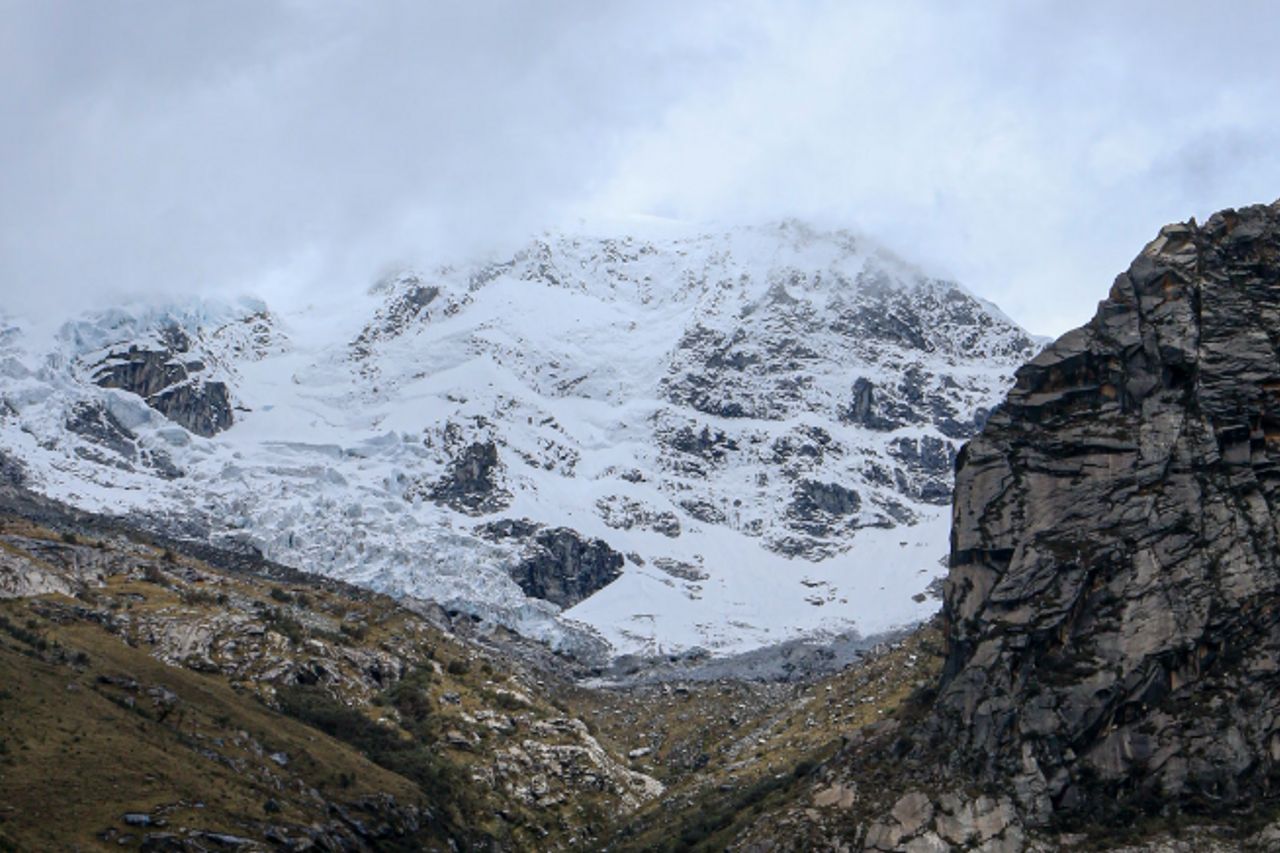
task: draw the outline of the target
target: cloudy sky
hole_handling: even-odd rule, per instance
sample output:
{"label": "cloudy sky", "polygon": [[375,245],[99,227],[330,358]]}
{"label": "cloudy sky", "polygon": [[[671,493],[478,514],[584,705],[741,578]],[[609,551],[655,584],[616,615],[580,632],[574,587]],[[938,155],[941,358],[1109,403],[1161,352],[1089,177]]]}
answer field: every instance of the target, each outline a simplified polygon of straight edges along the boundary
{"label": "cloudy sky", "polygon": [[251,291],[285,300],[366,285],[390,268],[488,252],[545,228],[649,214],[708,224],[796,217],[862,230],[935,273],[957,277],[1038,333],[1058,333],[1087,319],[1115,276],[1163,223],[1280,197],[1280,6],[1239,0],[1217,10],[1201,2],[773,2],[468,0],[464,2],[241,2],[0,0],[0,293],[10,310],[40,311],[137,294]]}

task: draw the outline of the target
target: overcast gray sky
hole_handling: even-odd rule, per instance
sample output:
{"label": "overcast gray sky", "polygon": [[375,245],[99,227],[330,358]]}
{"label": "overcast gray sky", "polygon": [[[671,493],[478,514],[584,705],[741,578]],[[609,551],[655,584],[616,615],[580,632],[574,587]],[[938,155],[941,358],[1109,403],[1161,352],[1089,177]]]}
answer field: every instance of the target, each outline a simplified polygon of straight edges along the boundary
{"label": "overcast gray sky", "polygon": [[290,300],[309,290],[367,286],[382,271],[498,249],[547,226],[640,213],[704,222],[758,221],[793,216],[865,231],[935,273],[957,277],[1037,333],[1058,333],[1087,319],[1113,279],[1162,223],[1280,197],[1280,4],[1265,2],[995,2],[528,2],[521,0],[450,2],[241,2],[0,0],[0,292],[11,309],[48,310],[131,293],[250,292]]}

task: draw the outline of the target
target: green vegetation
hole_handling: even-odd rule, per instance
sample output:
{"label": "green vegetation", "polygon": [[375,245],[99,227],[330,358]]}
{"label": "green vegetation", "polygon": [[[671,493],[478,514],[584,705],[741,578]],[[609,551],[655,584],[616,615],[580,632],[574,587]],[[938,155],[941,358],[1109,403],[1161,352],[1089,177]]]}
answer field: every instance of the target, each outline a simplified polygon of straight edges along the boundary
{"label": "green vegetation", "polygon": [[464,675],[470,672],[470,664],[466,659],[458,658],[449,661],[446,668],[449,674],[454,675]]}
{"label": "green vegetation", "polygon": [[432,700],[429,687],[435,679],[433,670],[425,667],[418,667],[378,698],[383,703],[392,705],[401,713],[402,717],[417,729],[423,726],[432,712]]}

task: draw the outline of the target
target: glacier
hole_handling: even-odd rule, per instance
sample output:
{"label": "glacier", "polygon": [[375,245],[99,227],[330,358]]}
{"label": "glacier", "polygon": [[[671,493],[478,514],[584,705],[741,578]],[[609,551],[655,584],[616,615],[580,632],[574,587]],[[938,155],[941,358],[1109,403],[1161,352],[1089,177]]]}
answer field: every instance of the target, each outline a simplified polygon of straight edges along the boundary
{"label": "glacier", "polygon": [[[951,466],[960,443],[975,432],[1040,342],[960,285],[928,276],[863,236],[790,222],[724,229],[667,228],[656,234],[545,234],[510,255],[400,272],[339,301],[276,310],[258,298],[135,304],[42,322],[0,317],[0,470],[38,491],[87,510],[132,516],[154,527],[254,548],[273,560],[407,598],[427,600],[580,655],[670,655],[697,649],[723,656],[793,639],[853,632],[868,637],[919,621],[934,612],[948,539]],[[618,557],[594,588],[557,602],[528,594],[515,578],[561,529]]]}

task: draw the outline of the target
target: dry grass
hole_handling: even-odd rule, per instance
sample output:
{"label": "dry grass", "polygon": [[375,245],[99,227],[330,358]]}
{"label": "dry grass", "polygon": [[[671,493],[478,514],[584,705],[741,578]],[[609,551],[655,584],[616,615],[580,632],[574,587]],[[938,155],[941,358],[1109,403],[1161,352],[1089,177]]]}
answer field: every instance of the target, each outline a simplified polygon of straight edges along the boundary
{"label": "dry grass", "polygon": [[[282,796],[275,783],[302,783],[323,791],[337,791],[340,779],[354,780],[341,793],[344,800],[383,791],[412,804],[419,794],[408,782],[374,765],[353,750],[230,689],[223,679],[167,666],[90,625],[59,626],[35,616],[25,602],[3,602],[0,611],[8,623],[39,637],[46,645],[45,652],[9,632],[0,632],[0,735],[5,747],[0,760],[0,835],[21,850],[68,850],[110,846],[97,837],[113,827],[120,834],[138,833],[122,823],[125,812],[162,813],[170,824],[239,835],[263,821],[305,824],[328,819],[322,807],[302,797]],[[254,745],[290,756],[286,772],[255,753]],[[158,702],[149,693],[162,688],[176,698]],[[137,681],[137,689],[123,688],[103,680]],[[282,811],[268,815],[266,801],[276,800]],[[237,761],[249,770],[239,771],[224,763]]]}
{"label": "dry grass", "polygon": [[[471,777],[484,772],[498,750],[521,744],[534,721],[564,716],[564,706],[551,691],[427,624],[386,597],[221,571],[191,557],[148,546],[77,536],[75,541],[26,522],[0,518],[0,534],[128,556],[103,581],[74,599],[57,594],[0,603],[0,659],[0,850],[116,849],[119,837],[184,828],[259,837],[264,823],[306,825],[330,821],[324,801],[352,802],[372,793],[391,794],[399,803],[429,807],[442,823],[416,843],[425,844],[444,832],[500,841],[505,850],[542,850],[601,832],[618,810],[608,794],[587,790],[567,802],[538,808],[512,802],[505,793]],[[274,658],[302,663],[314,659],[316,641],[333,649],[325,665],[349,668],[317,698],[362,714],[368,725],[346,724],[337,737],[274,709],[279,682],[255,672],[233,676],[163,663],[152,633],[156,626],[226,626],[228,614],[263,627]],[[431,711],[424,722],[406,718],[397,708],[395,685],[359,687],[359,663],[345,663],[347,654],[389,650],[409,665]],[[484,711],[508,712],[521,720],[515,732],[500,734],[474,721]],[[473,749],[453,749],[440,742],[440,734],[454,728],[475,733]],[[125,812],[144,812],[163,819],[168,826],[141,830],[124,826]],[[497,691],[517,689],[532,701],[515,709]],[[278,751],[290,756],[284,768],[269,759]],[[173,699],[156,702],[151,690],[171,692]],[[411,748],[403,753],[384,747],[398,740]],[[0,541],[8,550],[31,559],[20,547]]]}
{"label": "dry grass", "polygon": [[[785,700],[764,703],[735,726],[720,728],[719,738],[701,729],[702,721],[723,713],[727,698],[725,685],[688,685],[683,710],[668,716],[668,737],[674,742],[691,738],[701,741],[707,765],[674,781],[667,797],[625,822],[614,848],[621,850],[720,850],[760,815],[808,804],[813,786],[807,777],[840,748],[844,738],[871,724],[894,717],[919,685],[935,681],[941,667],[941,636],[936,626],[929,625],[840,673],[796,690]],[[729,686],[736,690],[749,689],[745,685]]]}

